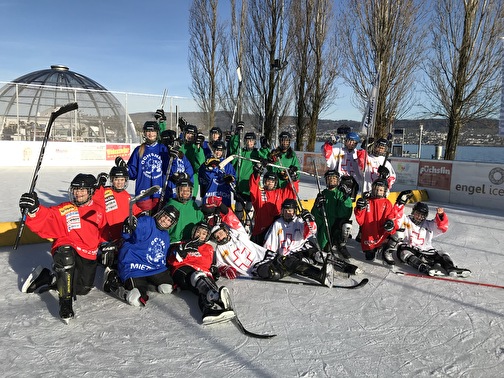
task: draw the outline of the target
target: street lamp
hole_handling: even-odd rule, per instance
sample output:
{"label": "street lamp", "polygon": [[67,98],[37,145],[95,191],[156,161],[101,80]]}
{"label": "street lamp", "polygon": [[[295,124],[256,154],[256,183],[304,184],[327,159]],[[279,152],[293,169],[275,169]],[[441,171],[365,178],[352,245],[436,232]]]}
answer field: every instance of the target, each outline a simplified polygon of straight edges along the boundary
{"label": "street lamp", "polygon": [[417,155],[419,160],[421,157],[421,152],[422,142],[423,128],[423,124],[420,124],[419,127],[419,139],[418,150],[418,154]]}

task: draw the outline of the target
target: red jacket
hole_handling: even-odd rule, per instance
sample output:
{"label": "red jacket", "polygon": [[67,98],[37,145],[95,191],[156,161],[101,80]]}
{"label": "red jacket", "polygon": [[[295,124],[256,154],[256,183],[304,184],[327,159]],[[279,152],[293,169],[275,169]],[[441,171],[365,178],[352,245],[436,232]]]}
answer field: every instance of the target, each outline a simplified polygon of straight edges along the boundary
{"label": "red jacket", "polygon": [[[388,236],[394,233],[397,229],[397,225],[395,221],[396,215],[396,210],[390,201],[386,198],[372,198],[368,200],[368,206],[363,209],[359,209],[355,208],[354,212],[357,223],[361,226],[361,246],[363,251],[371,250],[381,246],[386,241]],[[383,227],[386,220],[390,220],[394,221],[394,229],[390,232],[385,231]]]}
{"label": "red jacket", "polygon": [[[92,199],[105,210],[105,216],[107,224],[103,231],[102,237],[106,240],[111,241],[119,239],[122,237],[122,228],[124,221],[129,215],[129,203],[131,195],[125,190],[119,192],[115,191],[110,187],[99,187],[95,192]],[[133,206],[133,214],[137,215],[143,211],[135,203]]]}
{"label": "red jacket", "polygon": [[[261,175],[251,174],[249,181],[251,201],[254,209],[255,222],[252,235],[258,235],[260,234],[269,228],[281,211],[281,205],[285,199],[296,199],[296,195],[290,182],[283,188],[279,188],[269,191],[264,190],[260,186]],[[294,187],[297,192],[299,189],[299,182],[294,180]]]}
{"label": "red jacket", "polygon": [[203,271],[209,273],[213,261],[214,253],[214,249],[212,245],[206,243],[199,246],[197,252],[189,252],[186,257],[182,261],[178,261],[175,257],[175,253],[170,253],[168,261],[168,265],[172,267],[171,273],[173,274],[176,270],[182,266],[191,266],[196,270]]}
{"label": "red jacket", "polygon": [[35,214],[27,216],[26,225],[35,233],[43,238],[53,238],[52,252],[58,247],[64,245],[68,245],[74,248],[80,257],[91,260],[96,260],[98,247],[103,240],[101,236],[101,232],[106,223],[104,211],[102,207],[92,200],[86,204],[78,207],[70,202],[65,202],[55,206],[47,207],[40,205],[38,210]]}

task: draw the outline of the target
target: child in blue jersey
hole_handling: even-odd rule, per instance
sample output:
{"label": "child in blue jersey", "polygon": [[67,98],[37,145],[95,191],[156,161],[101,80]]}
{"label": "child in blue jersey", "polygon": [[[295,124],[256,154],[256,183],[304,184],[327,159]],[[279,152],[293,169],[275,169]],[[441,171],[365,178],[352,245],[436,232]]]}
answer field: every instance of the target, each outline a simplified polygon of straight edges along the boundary
{"label": "child in blue jersey", "polygon": [[[145,190],[155,185],[163,186],[164,180],[169,158],[168,150],[166,146],[158,142],[159,136],[159,124],[154,121],[146,121],[143,127],[144,142],[134,150],[127,164],[129,178],[136,181],[135,186],[135,196],[139,195]],[[147,211],[155,209],[160,199],[160,193],[156,192],[151,196],[136,203],[142,210]]]}
{"label": "child in blue jersey", "polygon": [[225,143],[221,141],[217,141],[212,144],[214,157],[209,158],[199,167],[199,175],[200,193],[203,203],[206,198],[216,196],[221,197],[224,204],[229,207],[231,206],[231,196],[232,190],[231,186],[236,180],[236,173],[232,164],[228,164],[221,169],[220,169],[219,164],[224,158]]}
{"label": "child in blue jersey", "polygon": [[118,261],[118,274],[108,268],[106,269],[104,291],[113,293],[120,298],[135,306],[144,306],[149,298],[147,292],[149,286],[155,286],[160,293],[171,293],[173,281],[167,266],[167,257],[170,245],[170,237],[167,230],[177,223],[180,213],[175,207],[168,205],[153,216],[142,216],[137,219],[133,216],[131,224],[127,218],[123,229],[124,242],[120,249]]}

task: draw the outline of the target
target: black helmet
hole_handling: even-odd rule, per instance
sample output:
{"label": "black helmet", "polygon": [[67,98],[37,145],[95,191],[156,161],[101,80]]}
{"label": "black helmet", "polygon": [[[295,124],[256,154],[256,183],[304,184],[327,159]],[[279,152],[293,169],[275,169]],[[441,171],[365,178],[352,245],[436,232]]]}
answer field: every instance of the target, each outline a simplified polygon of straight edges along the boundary
{"label": "black helmet", "polygon": [[94,188],[96,184],[96,177],[91,174],[87,174],[79,173],[71,182],[70,186],[73,188]]}
{"label": "black helmet", "polygon": [[207,231],[207,234],[205,239],[202,243],[202,244],[207,241],[209,240],[211,230],[209,225],[205,222],[197,222],[193,227],[191,233],[191,239],[194,240],[197,238],[196,234],[198,230],[202,229]]}
{"label": "black helmet", "polygon": [[281,207],[283,209],[297,209],[297,204],[296,200],[292,199],[285,199],[282,204]]}
{"label": "black helmet", "polygon": [[247,139],[256,140],[257,138],[255,133],[253,132],[246,132],[244,136],[244,139],[247,140]]}
{"label": "black helmet", "polygon": [[[127,167],[123,166],[113,166],[110,171],[109,175],[111,184],[113,189],[118,192],[125,190],[127,188],[129,177]],[[120,188],[116,188],[114,185],[113,180],[117,177],[125,178],[125,182],[124,187]]]}
{"label": "black helmet", "polygon": [[[388,147],[388,143],[387,139],[383,138],[381,138],[374,142],[374,154],[378,156],[379,155],[384,156],[386,152]],[[382,147],[386,148],[382,151],[378,152],[376,148]]]}
{"label": "black helmet", "polygon": [[160,131],[160,127],[158,123],[155,121],[146,121],[143,126],[143,131],[155,131],[159,132]]}
{"label": "black helmet", "polygon": [[221,137],[222,135],[222,130],[218,127],[215,126],[211,128],[209,132],[210,135],[216,133]]}
{"label": "black helmet", "polygon": [[413,216],[410,219],[417,225],[418,225],[424,220],[428,217],[429,211],[428,205],[422,202],[417,202],[413,207],[412,211],[412,216],[416,211],[417,212],[422,215],[420,216],[423,218],[417,221]]}
{"label": "black helmet", "polygon": [[[70,186],[68,191],[69,195],[70,202],[74,203],[76,206],[80,206],[90,201],[93,194],[95,190],[97,181],[94,175],[88,174],[79,173],[71,182]],[[84,201],[79,201],[75,198],[73,190],[77,188],[83,188],[87,189],[88,193],[88,198]]]}
{"label": "black helmet", "polygon": [[[180,214],[179,210],[172,205],[166,205],[154,215],[154,218],[156,222],[156,226],[160,229],[168,230],[170,228],[176,224],[180,216]],[[162,227],[159,223],[159,219],[165,215],[169,217],[171,220],[171,225],[167,228]]]}
{"label": "black helmet", "polygon": [[185,126],[184,132],[187,133],[195,134],[196,135],[198,131],[197,126],[189,124]]}
{"label": "black helmet", "polygon": [[[340,173],[337,171],[333,169],[332,169],[325,171],[324,177],[326,182],[326,186],[330,189],[331,189],[338,186],[340,181]],[[336,177],[337,179],[336,183],[332,183],[330,184],[328,179],[331,177]]]}
{"label": "black helmet", "polygon": [[274,180],[275,182],[274,188],[275,190],[278,185],[278,178],[277,174],[268,171],[268,172],[265,173],[263,177],[263,186],[265,186],[266,181],[269,180]]}
{"label": "black helmet", "polygon": [[[184,203],[189,201],[192,197],[193,184],[189,179],[185,178],[182,178],[177,181],[176,186],[176,190],[177,200],[180,202]],[[184,187],[188,187],[191,189],[190,194],[188,198],[182,198],[181,193],[181,188],[186,188]]]}
{"label": "black helmet", "polygon": [[219,140],[212,142],[212,150],[220,150],[225,151],[226,147],[224,142]]}
{"label": "black helmet", "polygon": [[[388,185],[388,184],[387,180],[383,179],[379,178],[381,179],[377,179],[372,183],[371,196],[374,198],[383,198],[387,197]],[[384,190],[384,194],[379,196],[378,196],[377,192],[377,188],[378,188],[383,186]]]}
{"label": "black helmet", "polygon": [[292,139],[292,135],[288,132],[286,131],[284,131],[279,134],[279,141],[283,140],[281,139],[286,139],[290,140]]}

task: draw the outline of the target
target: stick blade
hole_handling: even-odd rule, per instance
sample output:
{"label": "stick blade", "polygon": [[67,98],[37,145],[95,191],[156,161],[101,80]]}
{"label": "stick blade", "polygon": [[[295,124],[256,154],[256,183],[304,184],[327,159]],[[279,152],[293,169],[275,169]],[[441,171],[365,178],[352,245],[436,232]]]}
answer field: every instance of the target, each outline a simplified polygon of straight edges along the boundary
{"label": "stick blade", "polygon": [[149,197],[160,190],[160,186],[158,185],[153,185],[155,186],[150,187],[140,194],[130,199],[130,204],[136,203],[137,202],[144,198]]}

